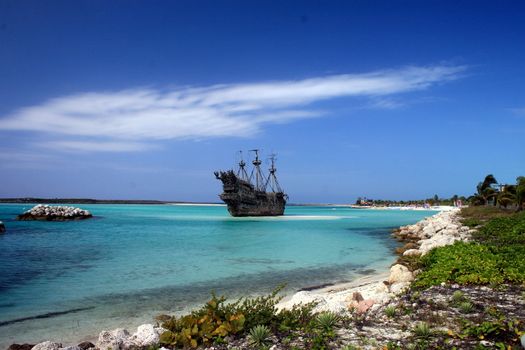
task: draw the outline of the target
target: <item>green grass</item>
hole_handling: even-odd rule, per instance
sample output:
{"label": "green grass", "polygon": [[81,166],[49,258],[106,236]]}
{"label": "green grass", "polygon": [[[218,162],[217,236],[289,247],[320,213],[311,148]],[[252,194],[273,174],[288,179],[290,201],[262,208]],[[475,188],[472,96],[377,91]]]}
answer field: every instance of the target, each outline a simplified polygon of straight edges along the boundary
{"label": "green grass", "polygon": [[462,223],[467,226],[471,227],[475,227],[483,224],[490,220],[497,218],[512,216],[514,212],[513,211],[501,209],[497,207],[491,206],[472,206],[461,209]]}

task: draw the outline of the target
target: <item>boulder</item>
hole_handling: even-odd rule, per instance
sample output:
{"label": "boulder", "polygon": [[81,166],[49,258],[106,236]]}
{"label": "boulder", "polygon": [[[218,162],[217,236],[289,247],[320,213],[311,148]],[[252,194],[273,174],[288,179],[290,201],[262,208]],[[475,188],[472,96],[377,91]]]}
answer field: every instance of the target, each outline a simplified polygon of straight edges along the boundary
{"label": "boulder", "polygon": [[362,297],[361,293],[357,292],[353,292],[352,296],[352,300],[359,302],[364,300],[363,295]]}
{"label": "boulder", "polygon": [[404,250],[403,256],[412,256],[419,255],[422,253],[418,250],[420,249],[409,249],[405,251]]}
{"label": "boulder", "polygon": [[330,312],[338,314],[343,312],[347,310],[345,303],[339,300],[335,299],[326,298],[322,298],[322,302],[318,304],[314,310],[314,312]]}
{"label": "boulder", "polygon": [[7,350],[30,350],[36,345],[32,344],[26,344],[28,343],[20,344],[16,344],[16,343],[10,345]]}
{"label": "boulder", "polygon": [[358,314],[362,314],[366,312],[374,305],[375,301],[372,299],[367,299],[358,303],[356,310]]}
{"label": "boulder", "polygon": [[145,347],[153,345],[158,344],[159,340],[161,334],[167,330],[161,327],[155,327],[151,324],[143,324],[137,328],[137,331],[131,336],[130,340],[136,345],[141,347]]}
{"label": "boulder", "polygon": [[49,341],[45,341],[35,345],[32,349],[33,350],[59,350],[61,347],[62,349],[62,344]]}
{"label": "boulder", "polygon": [[390,274],[388,282],[392,284],[399,282],[410,282],[414,279],[413,275],[406,266],[399,264],[397,264],[392,266],[390,270]]}
{"label": "boulder", "polygon": [[366,312],[375,304],[375,300],[373,299],[366,299],[362,300],[352,300],[348,303],[347,308],[352,311],[354,311],[359,314],[362,314]]}
{"label": "boulder", "polygon": [[410,286],[410,282],[399,282],[392,284],[390,287],[390,292],[395,295],[400,293],[404,291]]}
{"label": "boulder", "polygon": [[86,350],[91,348],[95,348],[95,345],[92,343],[88,341],[86,341],[79,344],[78,343],[78,347],[82,350]]}
{"label": "boulder", "polygon": [[130,333],[125,329],[120,328],[110,331],[102,331],[99,335],[96,347],[102,350],[126,350],[130,348],[133,344],[130,339]]}
{"label": "boulder", "polygon": [[421,244],[419,250],[423,256],[424,255],[428,253],[428,252],[434,248],[453,244],[458,238],[454,236],[439,234],[429,239],[420,241]]}
{"label": "boulder", "polygon": [[376,294],[384,294],[389,292],[388,282],[385,281],[383,282],[378,283],[376,288],[375,291]]}

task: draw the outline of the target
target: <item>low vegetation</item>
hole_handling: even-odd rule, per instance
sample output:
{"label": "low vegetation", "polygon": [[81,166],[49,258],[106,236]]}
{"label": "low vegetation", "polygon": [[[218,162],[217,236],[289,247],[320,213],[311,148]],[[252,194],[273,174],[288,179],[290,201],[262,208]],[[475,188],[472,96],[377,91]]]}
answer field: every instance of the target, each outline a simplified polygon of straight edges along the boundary
{"label": "low vegetation", "polygon": [[[525,283],[525,223],[525,212],[514,213],[510,215],[505,214],[500,216],[494,214],[494,209],[490,208],[486,209],[478,208],[475,213],[479,218],[484,209],[492,219],[485,222],[474,235],[473,242],[458,242],[452,245],[433,250],[420,260],[423,270],[413,285],[418,288],[424,288],[445,282],[465,285],[472,284],[490,284],[495,285],[503,283]],[[474,212],[468,208],[467,212],[470,216]]]}
{"label": "low vegetation", "polygon": [[[246,337],[252,346],[263,347],[269,340],[272,333],[284,337],[293,331],[305,331],[319,328],[318,323],[326,328],[334,322],[333,317],[322,314],[318,316],[313,312],[315,305],[314,303],[299,305],[289,309],[278,311],[276,305],[282,299],[278,294],[283,287],[279,287],[269,295],[252,298],[243,298],[232,303],[228,303],[225,297],[218,297],[213,294],[211,299],[200,309],[182,317],[168,316],[159,316],[158,318],[163,328],[168,329],[160,337],[160,345],[176,348],[196,348],[202,345],[206,346],[223,343],[227,339],[233,339],[237,337]],[[313,342],[317,334],[311,338]]]}
{"label": "low vegetation", "polygon": [[267,326],[263,325],[259,325],[250,329],[248,337],[249,341],[252,346],[262,347],[266,345],[269,341],[271,335],[271,331]]}

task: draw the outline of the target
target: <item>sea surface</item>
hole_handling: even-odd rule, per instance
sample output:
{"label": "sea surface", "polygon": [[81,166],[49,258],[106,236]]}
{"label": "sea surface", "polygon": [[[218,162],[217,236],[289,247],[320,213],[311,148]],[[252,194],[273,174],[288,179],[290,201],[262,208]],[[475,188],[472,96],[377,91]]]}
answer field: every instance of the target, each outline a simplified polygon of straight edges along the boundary
{"label": "sea surface", "polygon": [[224,206],[144,205],[75,205],[92,212],[95,218],[83,221],[65,222],[15,221],[16,215],[30,209],[32,205],[0,204],[0,220],[6,224],[7,232],[0,236],[0,349],[12,343],[34,343],[49,339],[69,344],[96,337],[101,330],[122,327],[135,327],[143,323],[151,323],[157,314],[184,312],[207,300],[212,290],[231,298],[266,293],[285,282],[287,292],[327,283],[350,281],[361,276],[387,270],[394,259],[393,249],[398,245],[390,236],[390,231],[396,227],[416,222],[435,213],[430,211],[370,210],[333,207],[288,206],[284,217],[262,218],[231,218]]}

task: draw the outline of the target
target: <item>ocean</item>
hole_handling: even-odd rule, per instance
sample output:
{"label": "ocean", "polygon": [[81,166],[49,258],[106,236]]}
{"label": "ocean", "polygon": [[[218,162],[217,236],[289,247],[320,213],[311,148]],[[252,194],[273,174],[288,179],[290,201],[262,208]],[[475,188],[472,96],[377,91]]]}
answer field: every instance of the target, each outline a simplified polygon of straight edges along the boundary
{"label": "ocean", "polygon": [[397,244],[389,235],[394,227],[414,223],[436,212],[430,211],[371,210],[336,207],[288,206],[283,217],[257,218],[231,218],[225,206],[147,205],[74,205],[91,211],[95,217],[86,221],[60,222],[15,221],[15,216],[32,207],[27,204],[0,204],[0,220],[6,224],[7,232],[0,236],[0,349],[12,343],[34,343],[45,340],[54,340],[69,344],[95,338],[101,330],[122,327],[132,328],[144,323],[152,323],[155,315],[185,312],[207,300],[212,290],[233,299],[240,296],[267,293],[285,282],[287,292],[322,284],[349,281],[364,275],[387,270],[395,258],[393,251]]}

